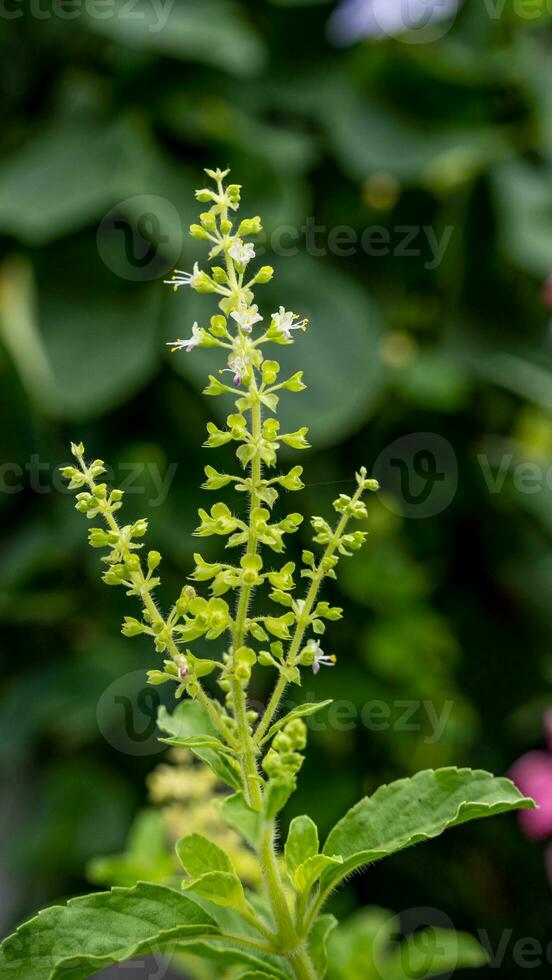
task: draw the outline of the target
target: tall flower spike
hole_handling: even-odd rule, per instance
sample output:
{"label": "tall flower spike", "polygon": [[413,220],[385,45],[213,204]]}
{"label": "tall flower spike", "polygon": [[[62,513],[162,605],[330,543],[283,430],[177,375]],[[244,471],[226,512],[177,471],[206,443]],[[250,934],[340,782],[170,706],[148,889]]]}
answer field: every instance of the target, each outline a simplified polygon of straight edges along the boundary
{"label": "tall flower spike", "polygon": [[[86,463],[82,443],[71,445],[76,462],[61,471],[77,494],[77,510],[99,521],[89,532],[91,547],[105,549],[103,578],[107,585],[120,587],[139,604],[140,618],[124,617],[124,636],[149,636],[162,663],[148,674],[149,684],[174,684],[174,697],[188,696],[173,717],[161,711],[159,725],[172,743],[183,744],[207,763],[234,794],[219,801],[230,825],[242,828],[263,879],[262,902],[250,901],[227,856],[214,843],[196,834],[179,842],[177,853],[187,875],[183,885],[190,899],[162,888],[157,900],[175,928],[190,922],[193,936],[224,941],[220,954],[232,969],[250,968],[253,951],[271,955],[254,958],[264,968],[295,980],[319,980],[327,974],[323,945],[329,927],[318,915],[333,890],[373,854],[374,828],[385,828],[382,855],[456,823],[466,801],[473,817],[529,805],[510,784],[484,773],[447,769],[441,774],[427,771],[363,800],[333,829],[320,855],[316,828],[307,816],[293,820],[283,856],[277,851],[277,817],[295,789],[308,734],[299,712],[309,715],[325,704],[304,704],[278,719],[285,688],[302,683],[302,670],[334,666],[336,658],[323,652],[319,638],[343,613],[318,596],[326,578],[336,579],[339,563],[361,547],[366,536],[365,492],[379,488],[360,467],[352,495],[341,493],[333,503],[336,519],[312,518],[314,550],[303,550],[300,589],[294,562],[281,559],[287,535],[299,531],[302,514],[272,515],[280,491],[302,490],[300,465],[285,473],[276,467],[280,445],[301,451],[308,449],[306,426],[283,433],[276,416],[280,394],[304,390],[301,370],[278,384],[279,363],[264,356],[265,344],[291,344],[308,323],[281,307],[253,338],[252,327],[261,322],[252,287],[270,280],[273,271],[266,266],[244,283],[244,272],[255,251],[244,240],[261,229],[260,218],[245,219],[235,232],[232,217],[240,202],[240,185],[223,186],[226,171],[212,170],[215,190],[200,189],[197,199],[211,206],[190,229],[193,238],[212,242],[210,272],[176,273],[171,283],[218,296],[219,310],[206,329],[194,324],[190,338],[170,345],[188,351],[197,346],[223,348],[237,391],[210,374],[206,395],[233,397],[235,406],[221,426],[208,422],[207,448],[237,444],[238,475],[206,467],[206,491],[232,487],[232,499],[200,510],[196,536],[225,538],[224,560],[207,561],[196,553],[191,578],[165,616],[154,595],[161,555],[154,549],[141,558],[146,519],[122,526],[117,518],[124,494],[96,481],[106,471],[101,459]],[[36,944],[51,943],[45,954],[56,975],[66,962],[63,939],[86,907],[82,902],[48,911],[48,939],[42,918],[35,933],[31,922],[17,941],[7,940],[7,959],[0,950],[0,975],[14,966],[19,976],[33,975]],[[94,895],[92,909],[104,909],[98,931],[80,928],[79,941],[89,953],[80,966],[93,969],[99,942],[112,935],[106,958],[115,963],[121,943],[110,919],[111,896]],[[248,701],[250,681],[257,666],[274,672],[275,686],[261,719]],[[201,899],[232,909],[230,936],[204,908]],[[154,885],[141,884],[155,930],[148,936],[148,948],[159,942]],[[127,895],[118,894],[114,918],[131,909],[144,904],[132,888]],[[215,674],[224,701],[203,688],[203,677]],[[212,660],[205,657],[205,642],[217,643]],[[404,835],[404,812],[408,812],[408,835]],[[49,952],[60,946],[59,957]]]}

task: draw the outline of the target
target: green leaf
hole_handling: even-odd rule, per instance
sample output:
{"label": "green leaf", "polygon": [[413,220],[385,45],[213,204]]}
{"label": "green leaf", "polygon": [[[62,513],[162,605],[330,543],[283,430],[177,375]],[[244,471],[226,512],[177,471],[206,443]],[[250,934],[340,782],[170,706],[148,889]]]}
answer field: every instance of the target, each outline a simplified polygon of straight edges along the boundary
{"label": "green leaf", "polygon": [[[228,941],[204,939],[206,940],[190,940],[180,947],[184,953],[198,957],[202,962],[210,961],[216,964],[221,970],[214,975],[218,978],[226,975],[226,969],[241,966],[254,973],[259,972],[263,975],[280,980],[289,980],[289,972],[281,968],[277,957],[268,954],[248,952],[243,948]],[[209,978],[214,976],[210,970],[207,974]],[[194,978],[197,974],[190,969],[191,974]],[[215,908],[215,912],[227,910]],[[250,938],[255,938],[252,934]]]}
{"label": "green leaf", "polygon": [[242,792],[240,791],[219,801],[215,804],[221,817],[225,823],[241,835],[253,848],[257,848],[262,828],[262,821],[261,814],[254,810],[246,801]]}
{"label": "green leaf", "polygon": [[418,931],[406,939],[392,955],[385,958],[384,969],[386,980],[409,980],[413,977],[441,977],[449,972],[464,968],[478,968],[487,964],[489,960],[488,954],[475,938],[466,934],[432,927]]}
{"label": "green leaf", "polygon": [[[199,759],[207,764],[219,779],[236,790],[241,789],[241,781],[237,764],[228,756],[226,747],[221,743],[219,749],[214,726],[202,706],[191,700],[182,701],[171,716],[163,705],[158,712],[158,727],[170,736],[169,743],[175,745],[186,745]],[[209,742],[209,747],[205,747],[205,737]]]}
{"label": "green leaf", "polygon": [[87,876],[92,883],[102,885],[117,885],[129,887],[141,880],[152,882],[164,882],[174,874],[174,863],[172,854],[168,847],[166,830],[160,811],[147,808],[137,815],[129,833],[125,853],[94,858],[87,866]]}
{"label": "green leaf", "polygon": [[247,971],[246,973],[240,974],[237,980],[270,980],[275,975],[266,973],[261,971]]}
{"label": "green leaf", "polygon": [[264,801],[264,812],[267,821],[273,821],[281,810],[285,807],[289,799],[295,790],[297,785],[296,779],[290,775],[283,775],[270,780],[267,785]]}
{"label": "green leaf", "polygon": [[157,720],[158,726],[161,730],[173,737],[178,737],[184,739],[196,736],[216,736],[216,731],[206,712],[198,702],[190,700],[185,700],[180,703],[171,715],[165,706],[160,707]]}
{"label": "green leaf", "polygon": [[544,279],[552,267],[552,194],[550,169],[517,160],[502,165],[493,172],[494,191],[498,212],[500,244],[511,260],[532,274]]}
{"label": "green leaf", "polygon": [[[80,245],[65,242],[36,254],[34,270],[25,260],[9,260],[2,268],[2,289],[0,299],[0,319],[3,338],[31,398],[50,416],[79,420],[92,417],[123,401],[150,378],[156,368],[158,355],[155,336],[161,305],[161,298],[156,288],[140,284],[130,291],[106,269],[92,243]],[[138,318],[141,325],[140,331],[135,330]]]}
{"label": "green leaf", "polygon": [[191,877],[196,878],[208,872],[218,871],[234,873],[234,869],[228,856],[216,845],[202,835],[195,833],[179,840],[176,845],[176,853],[184,869]]}
{"label": "green leaf", "polygon": [[451,768],[418,772],[415,776],[382,786],[370,797],[365,798],[349,811],[330,833],[324,847],[324,854],[343,858],[343,863],[339,868],[325,871],[321,885],[327,892],[353,870],[413,845],[437,837],[447,829],[471,820],[523,808],[534,808],[534,802],[523,797],[511,781],[504,778],[497,778],[486,772]]}
{"label": "green leaf", "polygon": [[297,868],[293,877],[295,887],[297,891],[303,894],[308,894],[326,869],[333,866],[342,864],[342,859],[321,854],[316,854],[306,860]]}
{"label": "green leaf", "polygon": [[215,749],[218,751],[225,751],[231,755],[231,751],[218,739],[214,737],[205,735],[194,735],[196,736],[182,737],[174,736],[167,738],[161,738],[160,741],[175,747],[187,748],[191,750],[205,748]]}
{"label": "green leaf", "polygon": [[309,816],[304,815],[294,818],[291,823],[285,846],[285,859],[288,872],[292,879],[298,867],[311,857],[318,854],[319,847],[318,828]]}
{"label": "green leaf", "polygon": [[409,185],[447,186],[447,177],[454,184],[470,179],[491,164],[509,154],[506,139],[499,129],[488,126],[466,128],[422,125],[415,117],[397,111],[388,103],[365,91],[357,90],[334,79],[334,84],[327,90],[332,109],[326,106],[325,117],[329,137],[345,172],[354,180],[364,181],[367,174],[384,172]]}
{"label": "green leaf", "polygon": [[131,120],[120,120],[108,126],[71,116],[54,122],[14,153],[0,168],[0,229],[31,245],[43,244],[83,227],[104,215],[109,208],[140,190],[141,168],[147,145],[140,127]]}
{"label": "green leaf", "polygon": [[146,0],[137,0],[133,5],[133,16],[125,15],[128,0],[114,0],[112,17],[104,18],[89,15],[85,21],[90,30],[138,50],[150,51],[175,58],[200,62],[241,77],[256,75],[265,63],[266,51],[263,41],[243,15],[238,5],[228,0],[189,0],[184,4],[162,4],[157,8]]}
{"label": "green leaf", "polygon": [[240,880],[234,872],[218,871],[213,871],[204,874],[190,882],[185,881],[182,886],[184,890],[193,892],[213,903],[228,908],[242,908],[245,902],[243,887]]}
{"label": "green leaf", "polygon": [[[215,942],[208,940],[190,941],[183,948],[185,952],[189,952],[203,960],[208,960],[212,961],[222,968],[234,967],[238,964],[248,966],[253,972],[257,971],[277,980],[289,980],[289,972],[279,967],[277,958],[267,954],[248,952],[238,946],[234,946],[229,941],[225,944],[218,940]],[[225,976],[221,971],[216,977]]]}
{"label": "green leaf", "polygon": [[83,980],[108,966],[167,947],[193,937],[216,933],[218,929],[213,919],[197,903],[173,890],[160,885],[140,883],[133,888],[114,888],[111,892],[99,893],[71,900],[64,907],[56,906],[47,909],[23,925],[0,946],[0,975],[11,980],[57,980],[62,977],[72,980]]}
{"label": "green leaf", "polygon": [[329,942],[330,974],[331,980],[386,980],[409,980],[413,977],[428,978],[445,974],[458,969],[483,966],[488,960],[488,955],[481,945],[471,936],[451,930],[430,927],[419,930],[402,941],[398,938],[401,933],[400,917],[386,910],[374,907],[361,910],[341,924]]}
{"label": "green leaf", "polygon": [[330,935],[337,926],[339,921],[331,914],[327,914],[319,917],[315,923],[310,933],[308,943],[310,956],[317,975],[322,979],[326,976],[327,968],[327,946]]}
{"label": "green leaf", "polygon": [[332,704],[332,699],[322,701],[314,703],[308,702],[298,705],[272,725],[262,740],[261,744],[272,740],[275,734],[289,723],[295,719],[307,717]]}

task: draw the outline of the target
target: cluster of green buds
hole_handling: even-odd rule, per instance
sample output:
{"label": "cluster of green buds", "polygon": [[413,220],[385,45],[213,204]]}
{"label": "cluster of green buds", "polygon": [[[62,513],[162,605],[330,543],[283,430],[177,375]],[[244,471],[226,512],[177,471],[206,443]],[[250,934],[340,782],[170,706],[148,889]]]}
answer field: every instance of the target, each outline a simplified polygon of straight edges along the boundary
{"label": "cluster of green buds", "polygon": [[[90,545],[106,549],[104,582],[122,586],[141,602],[141,617],[124,619],[123,632],[126,636],[151,635],[157,652],[164,655],[163,663],[148,673],[151,684],[176,683],[176,696],[186,693],[201,700],[218,729],[236,745],[240,724],[254,727],[259,717],[247,705],[247,692],[255,665],[276,671],[276,692],[252,736],[252,757],[259,755],[287,684],[301,684],[302,670],[334,666],[336,658],[320,647],[327,621],[339,620],[343,610],[317,598],[325,578],[335,578],[338,562],[362,546],[367,532],[350,524],[366,522],[365,492],[378,489],[363,467],[357,474],[354,495],[341,494],[333,503],[337,518],[333,525],[320,516],[311,518],[313,550],[303,550],[301,568],[276,556],[284,555],[287,535],[295,534],[304,522],[301,513],[273,516],[280,491],[296,492],[304,488],[301,465],[280,470],[277,456],[282,445],[301,452],[309,447],[307,427],[282,432],[276,414],[282,392],[300,393],[305,387],[301,370],[282,379],[279,361],[266,356],[269,345],[289,345],[307,328],[308,320],[280,306],[265,320],[254,300],[254,286],[270,281],[274,271],[268,266],[250,272],[256,246],[248,239],[262,231],[261,220],[256,216],[237,221],[235,215],[240,203],[240,186],[225,183],[228,171],[206,171],[214,186],[197,191],[197,199],[208,207],[190,229],[192,237],[210,243],[207,269],[195,264],[192,273],[176,270],[169,283],[176,290],[186,287],[217,296],[219,309],[204,326],[194,322],[190,338],[171,342],[171,350],[191,353],[197,348],[219,348],[227,360],[217,376],[211,375],[204,393],[213,397],[231,397],[235,403],[223,426],[208,422],[206,448],[236,445],[237,473],[226,473],[206,465],[204,489],[217,492],[225,488],[248,498],[248,519],[238,516],[226,500],[200,509],[196,537],[223,537],[227,551],[239,550],[237,557],[211,562],[196,552],[190,580],[165,618],[152,595],[159,583],[157,571],[162,556],[154,550],[141,557],[147,521],[121,526],[115,516],[122,503],[122,493],[96,481],[105,470],[101,460],[86,464],[82,445],[72,447],[78,465],[62,470],[78,494],[76,507],[90,518],[101,517],[105,524],[90,531]],[[271,779],[300,767],[299,747],[304,738],[302,722],[276,734],[262,767]],[[202,640],[221,641],[219,654],[211,660],[193,653],[189,646]],[[202,678],[215,671],[226,705],[208,697],[201,684]],[[259,610],[252,597],[267,589],[271,607]],[[304,595],[297,595],[297,577],[306,579]],[[321,546],[323,552],[316,558],[314,546]],[[228,600],[233,591],[237,601]]]}

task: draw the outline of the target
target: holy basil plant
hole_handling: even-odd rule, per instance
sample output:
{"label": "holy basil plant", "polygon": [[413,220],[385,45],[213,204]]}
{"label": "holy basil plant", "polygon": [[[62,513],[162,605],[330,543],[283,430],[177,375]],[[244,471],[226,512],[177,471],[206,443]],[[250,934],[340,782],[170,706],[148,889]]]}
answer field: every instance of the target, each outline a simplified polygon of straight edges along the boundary
{"label": "holy basil plant", "polygon": [[[367,511],[364,495],[379,488],[361,466],[353,495],[340,494],[333,504],[336,520],[312,516],[313,550],[303,550],[301,570],[283,558],[285,536],[296,532],[304,520],[301,513],[273,516],[280,491],[302,490],[302,466],[294,465],[286,473],[276,466],[280,445],[300,451],[308,447],[306,427],[281,433],[277,415],[280,395],[304,390],[301,370],[281,380],[279,362],[266,356],[272,345],[291,345],[307,327],[307,321],[282,306],[265,321],[254,301],[254,287],[273,278],[269,266],[250,272],[256,249],[248,239],[262,230],[258,216],[235,222],[240,200],[240,185],[224,183],[228,172],[206,171],[214,185],[197,191],[196,198],[208,208],[191,227],[192,236],[209,244],[210,271],[175,272],[170,285],[218,296],[219,310],[204,327],[194,322],[189,339],[173,341],[172,349],[189,353],[197,347],[218,349],[226,363],[209,381],[204,393],[232,399],[235,405],[224,426],[207,424],[209,449],[236,443],[237,475],[206,466],[204,489],[217,492],[228,487],[247,501],[247,510],[218,501],[199,512],[198,538],[223,537],[227,552],[214,562],[197,553],[190,579],[166,616],[155,599],[161,555],[154,550],[141,554],[148,521],[120,524],[123,493],[102,483],[103,461],[87,462],[82,444],[71,446],[76,464],[62,469],[72,489],[78,490],[76,508],[98,524],[88,531],[92,548],[105,549],[103,580],[138,601],[139,616],[124,619],[124,635],[149,635],[162,661],[148,675],[150,684],[173,684],[180,704],[172,716],[163,710],[159,722],[164,742],[190,751],[231,789],[217,804],[220,817],[240,835],[258,863],[259,890],[254,891],[240,877],[228,852],[198,832],[182,838],[175,849],[185,873],[181,888],[149,881],[71,900],[65,905],[48,908],[20,927],[0,948],[0,976],[17,980],[80,980],[106,967],[147,953],[195,956],[212,963],[220,977],[229,968],[236,977],[313,979],[352,973],[359,929],[346,928],[337,943],[327,942],[337,920],[323,911],[334,890],[354,871],[473,819],[533,806],[509,781],[484,772],[451,768],[424,772],[382,787],[347,812],[320,847],[317,825],[306,815],[293,819],[282,850],[278,848],[278,817],[297,785],[307,738],[306,718],[329,703],[305,703],[282,716],[279,709],[288,684],[300,685],[304,671],[334,667],[335,660],[322,646],[327,624],[340,620],[343,611],[319,597],[325,579],[336,579],[339,563],[365,544]],[[273,693],[261,718],[250,706],[249,688],[254,668],[270,670],[275,678]],[[469,956],[458,954],[454,965],[478,965],[483,957],[471,946]],[[213,657],[207,658],[193,646],[196,640],[212,642]],[[223,695],[216,699],[203,681],[210,674]],[[328,948],[335,951],[336,961],[328,963]],[[401,975],[389,960],[385,970]]]}

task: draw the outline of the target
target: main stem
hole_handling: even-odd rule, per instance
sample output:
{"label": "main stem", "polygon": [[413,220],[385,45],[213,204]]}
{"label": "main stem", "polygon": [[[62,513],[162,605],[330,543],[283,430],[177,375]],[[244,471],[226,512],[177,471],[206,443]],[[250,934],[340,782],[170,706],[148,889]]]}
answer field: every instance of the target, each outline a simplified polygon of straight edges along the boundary
{"label": "main stem", "polygon": [[[262,869],[281,945],[290,951],[285,954],[297,980],[317,980],[308,952],[299,940],[281,878],[275,842],[275,827],[273,822],[265,821],[263,828],[259,854]],[[262,813],[263,803],[262,785],[257,766],[256,749],[247,715],[246,695],[240,682],[235,678],[232,683],[233,705],[241,751],[243,777],[248,801],[255,810]],[[262,475],[260,444],[262,433],[262,413],[256,380],[253,374],[250,386],[250,395],[253,401],[251,409],[251,435],[255,449],[255,454],[251,462],[251,480],[250,511],[260,505],[259,491]],[[244,644],[246,623],[252,590],[251,586],[243,584],[240,591],[233,634],[234,651]],[[257,532],[250,520],[246,556],[251,557],[256,555],[258,548]]]}

